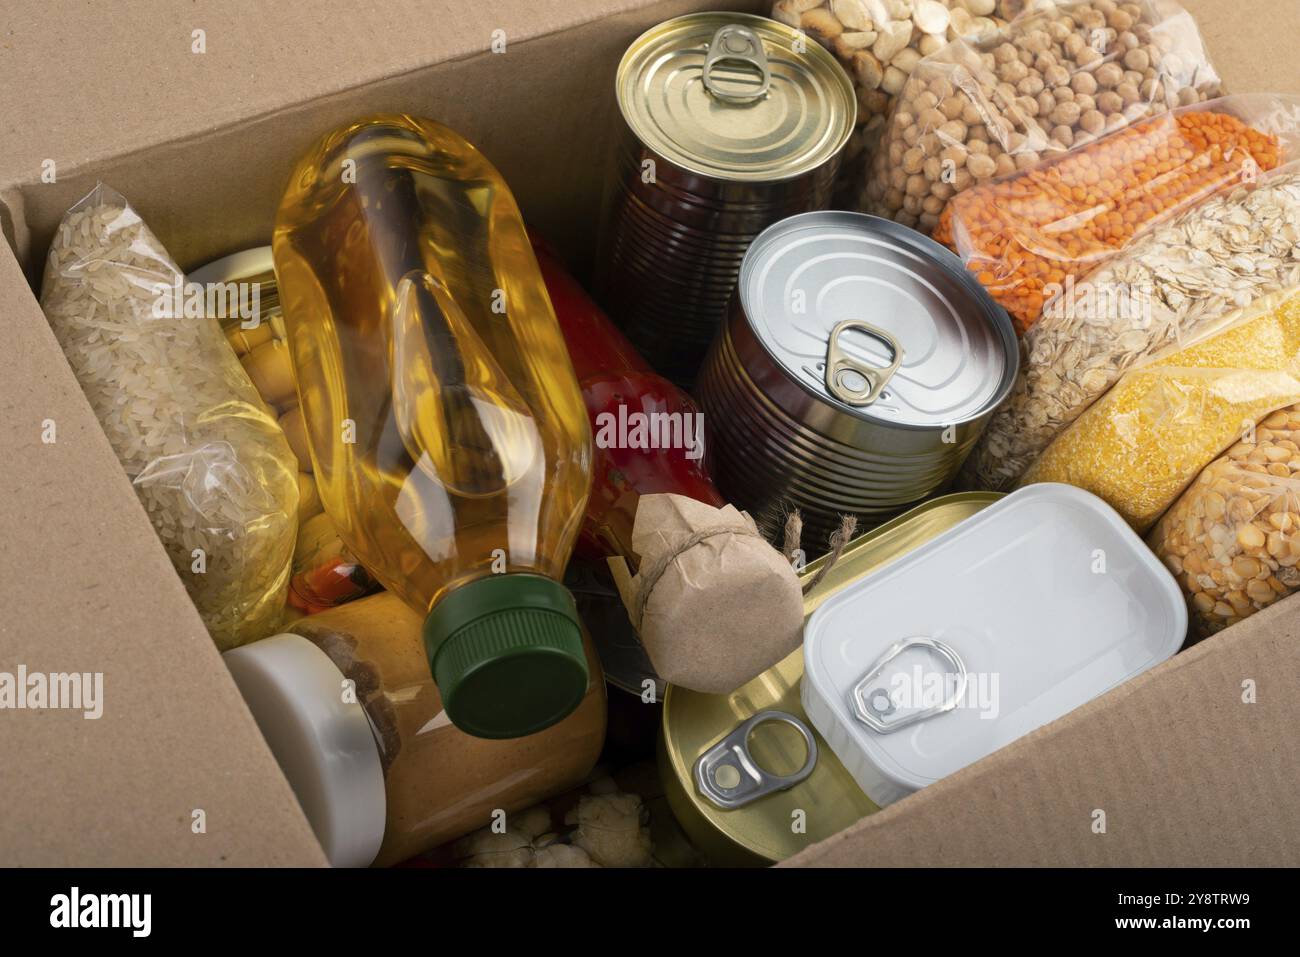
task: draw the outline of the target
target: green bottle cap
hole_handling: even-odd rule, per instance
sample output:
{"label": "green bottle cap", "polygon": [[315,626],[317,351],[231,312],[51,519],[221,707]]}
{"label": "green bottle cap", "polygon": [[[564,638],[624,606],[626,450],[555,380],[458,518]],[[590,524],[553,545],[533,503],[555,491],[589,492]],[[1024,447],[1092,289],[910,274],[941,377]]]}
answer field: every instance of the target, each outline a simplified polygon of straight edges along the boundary
{"label": "green bottle cap", "polygon": [[574,598],[562,584],[537,574],[511,573],[487,576],[456,588],[435,605],[424,622],[423,636],[430,667],[448,717],[456,727],[474,736],[494,739],[519,737],[539,732],[568,716],[586,696],[589,675]]}

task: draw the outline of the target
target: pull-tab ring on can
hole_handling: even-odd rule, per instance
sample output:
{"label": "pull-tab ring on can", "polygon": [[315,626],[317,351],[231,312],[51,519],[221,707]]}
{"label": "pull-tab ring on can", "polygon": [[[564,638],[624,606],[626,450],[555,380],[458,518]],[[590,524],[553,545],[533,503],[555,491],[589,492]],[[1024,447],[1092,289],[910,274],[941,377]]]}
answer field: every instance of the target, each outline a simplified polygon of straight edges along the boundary
{"label": "pull-tab ring on can", "polygon": [[[702,74],[702,82],[706,90],[717,99],[731,103],[748,103],[765,97],[771,85],[770,68],[761,41],[753,31],[737,24],[729,24],[721,27],[714,33],[704,63]],[[712,72],[719,63],[745,63],[759,70],[761,84],[753,89],[728,90],[719,85],[719,78],[712,77]]]}
{"label": "pull-tab ring on can", "polygon": [[[698,792],[722,810],[731,810],[746,806],[769,794],[791,788],[811,775],[818,761],[818,749],[812,733],[806,724],[794,715],[778,710],[765,710],[755,714],[704,752],[694,764],[693,774]],[[806,758],[802,768],[790,775],[778,775],[765,771],[751,755],[748,749],[748,739],[755,727],[768,722],[789,724],[800,734],[806,749]]]}
{"label": "pull-tab ring on can", "polygon": [[[964,661],[952,647],[935,639],[918,637],[895,643],[881,655],[850,692],[850,704],[853,715],[877,733],[889,734],[923,720],[953,710],[964,696],[968,676]],[[909,647],[922,647],[933,651],[948,663],[957,679],[955,690],[946,700],[937,705],[917,711],[893,722],[885,722],[880,719],[896,711],[896,705],[883,687],[869,687],[888,663]],[[878,706],[876,702],[883,697],[888,705]]]}
{"label": "pull-tab ring on can", "polygon": [[[838,323],[830,334],[826,358],[825,382],[830,395],[854,407],[864,407],[877,401],[889,381],[901,366],[904,354],[901,344],[889,333],[864,321],[851,319]],[[846,354],[839,345],[840,336],[850,329],[860,330],[881,342],[890,350],[891,362],[887,367],[870,366]]]}

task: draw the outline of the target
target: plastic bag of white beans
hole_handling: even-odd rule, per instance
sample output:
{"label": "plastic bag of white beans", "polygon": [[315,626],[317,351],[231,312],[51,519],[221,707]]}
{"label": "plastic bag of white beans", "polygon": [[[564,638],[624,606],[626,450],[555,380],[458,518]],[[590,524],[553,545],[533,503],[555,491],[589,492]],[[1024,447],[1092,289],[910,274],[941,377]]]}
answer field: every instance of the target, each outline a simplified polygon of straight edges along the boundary
{"label": "plastic bag of white beans", "polygon": [[1026,0],[776,0],[771,9],[772,18],[804,32],[835,55],[854,81],[858,104],[856,127],[840,163],[841,191],[853,201],[861,191],[861,181],[870,154],[877,144],[891,106],[916,65],[957,37],[977,37],[1007,25],[1003,9],[1021,10]]}

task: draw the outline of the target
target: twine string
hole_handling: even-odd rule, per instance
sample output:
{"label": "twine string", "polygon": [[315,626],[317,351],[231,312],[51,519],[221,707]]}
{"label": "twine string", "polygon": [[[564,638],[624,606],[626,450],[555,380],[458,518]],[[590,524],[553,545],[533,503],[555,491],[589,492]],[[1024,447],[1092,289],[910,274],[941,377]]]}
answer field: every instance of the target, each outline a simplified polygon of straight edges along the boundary
{"label": "twine string", "polygon": [[[650,565],[642,568],[638,577],[638,587],[632,611],[632,622],[636,630],[640,632],[646,607],[652,592],[667,569],[679,556],[700,543],[718,535],[727,534],[757,538],[767,544],[766,540],[755,530],[747,526],[722,525],[698,529],[675,546],[660,553]],[[841,515],[840,526],[829,537],[830,552],[813,578],[802,586],[801,593],[806,595],[816,588],[831,570],[856,532],[857,518],[851,515]],[[802,519],[798,509],[792,509],[785,521],[782,555],[793,564],[799,551],[802,532]]]}

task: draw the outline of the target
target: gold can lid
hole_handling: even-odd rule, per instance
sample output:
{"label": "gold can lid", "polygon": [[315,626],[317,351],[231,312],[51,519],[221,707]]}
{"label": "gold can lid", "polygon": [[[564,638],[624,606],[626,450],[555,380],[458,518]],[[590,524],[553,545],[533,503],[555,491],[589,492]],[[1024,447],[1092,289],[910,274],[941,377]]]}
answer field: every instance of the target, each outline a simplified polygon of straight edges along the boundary
{"label": "gold can lid", "polygon": [[811,38],[776,21],[753,15],[711,12],[687,15],[666,21],[641,35],[624,54],[617,75],[617,98],[624,119],[643,145],[672,163],[699,174],[726,181],[769,182],[784,181],[820,167],[838,155],[851,134],[856,116],[856,101],[851,80],[832,55]]}
{"label": "gold can lid", "polygon": [[264,309],[278,308],[278,288],[271,247],[266,245],[240,251],[205,264],[189,273],[186,281],[199,284],[240,282],[255,283],[260,287],[261,302]]}
{"label": "gold can lid", "polygon": [[[236,302],[247,302],[248,291],[238,288],[244,284],[257,289],[257,321],[250,323],[246,317],[222,311],[216,316],[240,356],[263,340],[265,333],[256,333],[265,319],[271,336],[278,339],[287,339],[279,300],[278,285],[270,246],[261,246],[237,252],[199,267],[187,274],[186,281],[201,286],[233,284]],[[246,335],[253,330],[253,336]]]}

